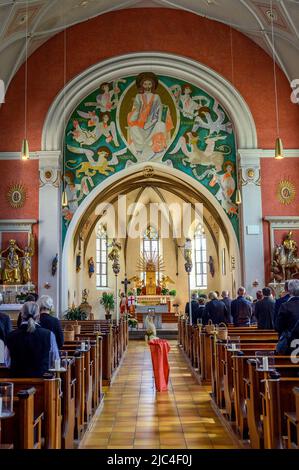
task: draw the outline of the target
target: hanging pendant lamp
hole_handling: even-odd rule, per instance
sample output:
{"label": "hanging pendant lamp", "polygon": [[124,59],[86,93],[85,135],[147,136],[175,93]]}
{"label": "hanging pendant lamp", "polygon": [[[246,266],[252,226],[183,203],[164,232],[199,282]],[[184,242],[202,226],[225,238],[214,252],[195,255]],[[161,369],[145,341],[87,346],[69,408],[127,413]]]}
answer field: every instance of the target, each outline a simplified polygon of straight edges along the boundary
{"label": "hanging pendant lamp", "polygon": [[27,99],[28,77],[28,63],[27,65],[28,59],[28,0],[27,0],[26,5],[26,27],[25,50],[25,73],[24,96],[25,97],[24,104],[24,138],[22,142],[21,152],[20,156],[23,161],[29,160],[30,156],[29,148],[29,144],[27,138]]}
{"label": "hanging pendant lamp", "polygon": [[[63,208],[67,207],[68,205],[68,199],[65,184],[66,186],[65,177],[65,143],[63,139],[62,146],[62,166],[63,164],[62,173],[63,187],[61,204]],[[65,98],[66,76],[66,28],[64,28],[64,32],[63,34],[64,40],[64,44],[63,51],[64,49],[64,54],[63,83],[63,111],[64,131],[64,136],[65,134],[66,123],[65,110]],[[64,16],[63,19],[64,21]]]}
{"label": "hanging pendant lamp", "polygon": [[242,197],[240,189],[237,189],[236,194],[236,199],[235,201],[236,205],[241,205],[242,203]]}
{"label": "hanging pendant lamp", "polygon": [[279,131],[279,107],[278,103],[277,82],[276,67],[275,54],[276,56],[275,47],[274,28],[274,24],[273,17],[274,19],[273,10],[273,2],[274,1],[270,0],[271,22],[272,47],[273,59],[273,71],[274,79],[275,101],[276,117],[277,133],[277,137],[275,143],[275,154],[274,158],[277,160],[282,160],[284,157],[283,150],[283,146],[281,138],[279,136],[280,132]]}

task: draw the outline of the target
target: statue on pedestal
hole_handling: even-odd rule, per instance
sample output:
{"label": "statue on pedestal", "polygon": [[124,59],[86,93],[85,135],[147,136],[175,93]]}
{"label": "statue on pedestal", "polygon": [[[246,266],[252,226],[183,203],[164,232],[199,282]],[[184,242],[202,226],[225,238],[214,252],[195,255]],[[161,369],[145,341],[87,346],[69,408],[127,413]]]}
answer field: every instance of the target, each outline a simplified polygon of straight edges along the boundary
{"label": "statue on pedestal", "polygon": [[274,251],[272,264],[271,269],[271,275],[273,280],[280,282],[297,277],[299,276],[299,258],[297,258],[297,251],[298,249],[296,241],[293,238],[293,234],[290,230],[283,241],[281,245],[276,245]]}
{"label": "statue on pedestal", "polygon": [[[21,284],[21,275],[20,258],[18,254],[19,253],[23,255],[24,251],[20,249],[15,240],[11,239],[9,242],[9,246],[4,250],[0,251],[1,261],[1,277],[3,284]],[[3,254],[8,252],[7,256],[3,258]],[[2,260],[4,260],[3,267],[2,266]]]}

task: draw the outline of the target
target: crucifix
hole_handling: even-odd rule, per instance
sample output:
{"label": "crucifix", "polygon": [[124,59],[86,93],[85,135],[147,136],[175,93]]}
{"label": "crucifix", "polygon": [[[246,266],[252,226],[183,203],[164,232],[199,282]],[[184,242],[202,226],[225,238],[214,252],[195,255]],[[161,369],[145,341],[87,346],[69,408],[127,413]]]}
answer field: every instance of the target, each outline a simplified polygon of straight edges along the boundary
{"label": "crucifix", "polygon": [[132,283],[126,278],[128,277],[125,277],[124,281],[120,282],[124,285],[125,294],[127,297],[128,285]]}

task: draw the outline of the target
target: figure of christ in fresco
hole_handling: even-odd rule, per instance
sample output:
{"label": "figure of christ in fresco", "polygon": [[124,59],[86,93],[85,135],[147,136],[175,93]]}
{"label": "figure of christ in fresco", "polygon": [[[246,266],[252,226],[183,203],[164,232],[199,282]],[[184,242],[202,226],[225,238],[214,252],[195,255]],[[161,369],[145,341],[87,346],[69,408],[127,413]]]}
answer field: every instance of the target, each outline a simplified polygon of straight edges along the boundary
{"label": "figure of christ in fresco", "polygon": [[106,82],[101,84],[99,88],[100,92],[96,97],[96,102],[87,102],[83,104],[86,106],[91,106],[95,107],[101,111],[102,113],[111,111],[117,107],[118,101],[118,94],[120,93],[120,89],[117,83],[125,83],[127,80],[120,79],[113,82],[112,90],[110,88],[110,84]]}
{"label": "figure of christ in fresco", "polygon": [[170,132],[173,128],[173,124],[168,107],[163,106],[159,95],[155,92],[158,86],[158,80],[155,74],[150,72],[140,73],[136,79],[136,84],[138,91],[134,99],[132,110],[128,114],[127,120],[128,124],[128,140],[129,146],[133,153],[137,157],[139,161],[144,161],[161,157],[169,144],[171,136]]}

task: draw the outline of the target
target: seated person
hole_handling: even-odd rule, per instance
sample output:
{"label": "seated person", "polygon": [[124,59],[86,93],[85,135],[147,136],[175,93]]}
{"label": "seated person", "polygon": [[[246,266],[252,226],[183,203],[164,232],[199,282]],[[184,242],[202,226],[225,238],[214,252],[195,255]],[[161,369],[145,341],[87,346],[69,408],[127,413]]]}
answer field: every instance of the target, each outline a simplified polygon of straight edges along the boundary
{"label": "seated person", "polygon": [[[37,302],[38,298],[38,294],[36,293],[32,293],[32,292],[28,294],[25,299],[25,302]],[[21,315],[21,311],[18,316],[17,323],[17,327],[19,327],[22,321]]]}
{"label": "seated person", "polygon": [[39,317],[39,308],[37,303],[31,301],[24,304],[21,311],[21,322],[20,327],[13,331],[8,336],[7,341],[5,365],[11,369],[11,375],[14,377],[42,377],[49,369],[50,357],[53,361],[60,358],[54,334],[50,331],[41,327],[38,323]]}
{"label": "seated person", "polygon": [[53,332],[55,336],[58,349],[61,349],[64,343],[64,336],[61,324],[58,318],[51,315],[54,307],[53,300],[50,296],[46,295],[42,295],[37,303],[38,303],[40,311],[40,318],[39,323],[41,327],[49,330]]}

